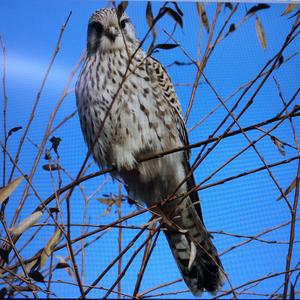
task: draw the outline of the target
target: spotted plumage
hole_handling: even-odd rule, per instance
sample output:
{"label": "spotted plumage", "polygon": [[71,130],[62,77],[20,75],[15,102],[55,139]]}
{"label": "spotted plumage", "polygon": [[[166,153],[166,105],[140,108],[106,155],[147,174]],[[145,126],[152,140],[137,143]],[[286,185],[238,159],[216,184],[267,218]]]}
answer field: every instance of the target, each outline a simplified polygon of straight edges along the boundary
{"label": "spotted plumage", "polygon": [[[82,130],[85,140],[96,162],[103,168],[114,167],[116,171],[112,172],[112,176],[117,177],[124,182],[130,198],[150,206],[161,202],[173,194],[180,183],[190,172],[188,151],[178,152],[153,160],[137,163],[143,157],[189,144],[181,108],[172,83],[167,73],[158,61],[149,56],[139,47],[140,43],[136,37],[134,28],[125,12],[119,19],[114,9],[102,9],[95,12],[88,22],[87,57],[76,84],[76,94],[78,111]],[[204,225],[198,195],[195,191],[184,197],[178,197],[159,206],[156,210],[167,229],[165,233],[172,252],[185,281],[194,295],[198,295],[205,289],[210,292],[215,292],[222,283],[222,265],[218,257],[217,252]],[[184,194],[195,186],[193,175],[186,182],[178,189],[177,195]]]}

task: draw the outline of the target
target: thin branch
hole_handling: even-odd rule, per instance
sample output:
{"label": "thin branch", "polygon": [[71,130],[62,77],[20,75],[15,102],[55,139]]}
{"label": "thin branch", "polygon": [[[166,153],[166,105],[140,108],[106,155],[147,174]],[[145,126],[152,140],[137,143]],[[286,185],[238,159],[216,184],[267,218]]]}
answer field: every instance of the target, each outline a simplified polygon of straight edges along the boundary
{"label": "thin branch", "polygon": [[153,233],[155,226],[156,228],[156,223],[154,223],[151,227],[148,233],[148,235],[149,239],[144,251],[144,254],[141,265],[138,275],[136,283],[134,290],[133,297],[135,298],[139,298],[138,294],[139,290],[142,280],[143,276],[147,266],[149,260],[154,248],[156,244],[156,242],[159,236],[160,230],[158,230],[153,242],[152,247],[151,245]]}
{"label": "thin branch", "polygon": [[[143,233],[144,232],[146,227],[145,227],[139,231],[139,232],[131,241],[122,251],[104,270],[100,275],[96,278],[88,289],[86,289],[85,294],[86,296],[93,288],[93,286],[96,286],[105,275],[118,260],[129,250]],[[122,274],[118,275],[121,276],[121,275]]]}
{"label": "thin branch", "polygon": [[[53,65],[60,48],[60,44],[63,36],[63,34],[71,16],[72,12],[70,12],[61,28],[59,35],[54,52],[51,59],[45,74],[40,88],[37,94],[37,96],[31,113],[27,124],[23,134],[21,138],[17,152],[15,159],[16,163],[18,163],[19,156],[25,139],[27,134],[35,115],[36,110],[38,105],[45,85],[47,81],[48,77]],[[15,172],[15,167],[13,166],[10,176],[9,181],[10,182],[13,176],[14,170]]]}
{"label": "thin branch", "polygon": [[[3,55],[3,78],[2,76],[3,92],[4,103],[3,110],[3,126],[4,142],[5,148],[7,145],[7,138],[8,140],[7,131],[7,113],[8,99],[6,87],[6,49],[2,40],[2,38],[0,35],[0,45],[2,49]],[[3,188],[6,184],[6,152],[3,152],[3,184],[2,182]]]}
{"label": "thin branch", "polygon": [[300,160],[299,158],[297,174],[296,185],[294,200],[293,206],[291,212],[291,219],[290,238],[288,252],[286,260],[286,266],[285,271],[286,269],[285,278],[284,291],[283,295],[283,299],[287,299],[288,288],[289,284],[290,273],[289,273],[291,262],[293,251],[294,242],[295,236],[295,231],[296,217],[298,204],[299,194],[300,171]]}
{"label": "thin branch", "polygon": [[[251,280],[239,286],[220,294],[220,295],[217,296],[212,298],[213,299],[218,299],[230,294],[234,291],[235,291],[246,286],[254,283],[259,282],[275,277],[282,275],[286,273],[286,271],[282,271],[284,272],[279,272],[271,274],[269,274],[265,276],[261,277],[257,279]],[[288,273],[293,273],[291,272],[299,271],[300,269],[300,268],[296,268],[289,270]]]}
{"label": "thin branch", "polygon": [[[224,255],[229,252],[237,248],[245,245],[255,240],[261,236],[286,226],[292,223],[291,222],[290,220],[286,222],[275,226],[271,228],[265,230],[261,232],[254,236],[253,236],[245,241],[239,243],[230,247],[222,252],[220,255],[220,256]],[[296,220],[299,220],[300,218],[299,216]]]}
{"label": "thin branch", "polygon": [[103,297],[103,299],[107,299],[111,292],[118,283],[123,277],[127,271],[127,270],[130,266],[136,256],[142,249],[152,237],[155,233],[157,233],[161,225],[158,225],[158,226],[151,235],[147,237],[145,241],[138,247],[132,255],[128,262],[121,273],[108,291]]}

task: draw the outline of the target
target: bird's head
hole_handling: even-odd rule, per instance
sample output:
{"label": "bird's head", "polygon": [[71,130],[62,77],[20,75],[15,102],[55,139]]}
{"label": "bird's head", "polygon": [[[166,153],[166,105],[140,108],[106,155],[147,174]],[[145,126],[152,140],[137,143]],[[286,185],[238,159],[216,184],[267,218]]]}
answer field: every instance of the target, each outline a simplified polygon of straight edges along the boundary
{"label": "bird's head", "polygon": [[124,12],[118,21],[118,18],[115,9],[106,8],[95,11],[89,20],[88,27],[87,46],[89,54],[98,51],[104,52],[109,51],[120,50],[125,49],[125,42],[128,47],[135,44],[136,40],[135,30],[133,26],[129,18]]}

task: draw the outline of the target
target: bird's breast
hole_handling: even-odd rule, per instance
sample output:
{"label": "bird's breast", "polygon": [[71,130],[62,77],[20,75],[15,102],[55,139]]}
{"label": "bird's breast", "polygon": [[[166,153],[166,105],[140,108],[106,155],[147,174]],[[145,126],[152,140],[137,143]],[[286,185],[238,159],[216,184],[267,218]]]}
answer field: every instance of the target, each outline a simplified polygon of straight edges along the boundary
{"label": "bird's breast", "polygon": [[[175,143],[170,138],[170,127],[165,124],[167,107],[161,104],[159,106],[157,101],[161,96],[152,83],[147,73],[145,65],[140,60],[134,61],[126,74],[128,60],[126,60],[126,53],[111,55],[100,57],[95,56],[87,60],[76,85],[77,104],[83,133],[88,146],[93,148],[93,153],[96,160],[103,166],[108,166],[112,164],[123,164],[130,160],[129,165],[132,166],[134,162],[133,160],[139,157],[140,153],[150,152],[158,152],[170,148],[170,144]],[[93,143],[97,138],[97,141],[93,147]],[[124,73],[127,79],[124,80]],[[169,115],[169,119],[173,116]]]}

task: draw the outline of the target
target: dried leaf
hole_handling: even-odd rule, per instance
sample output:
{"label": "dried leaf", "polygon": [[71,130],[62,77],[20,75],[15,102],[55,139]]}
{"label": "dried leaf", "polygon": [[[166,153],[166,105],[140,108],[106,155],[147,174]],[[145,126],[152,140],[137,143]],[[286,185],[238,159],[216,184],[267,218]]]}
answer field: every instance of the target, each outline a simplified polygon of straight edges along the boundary
{"label": "dried leaf", "polygon": [[[293,191],[294,188],[295,190],[296,185],[297,177],[296,177],[284,192],[283,194],[286,196]],[[277,198],[277,201],[281,200],[283,197],[281,194],[279,198]]]}
{"label": "dried leaf", "polygon": [[49,210],[51,214],[56,213],[60,212],[58,211],[60,210],[56,207],[51,207],[53,208],[49,208]]}
{"label": "dried leaf", "polygon": [[47,165],[43,165],[42,168],[46,171],[55,171],[61,169],[61,168],[59,164],[45,164]]}
{"label": "dried leaf", "polygon": [[210,28],[206,12],[204,6],[204,4],[200,2],[196,2],[196,5],[197,9],[202,25],[206,28],[207,32],[208,34],[210,30]]}
{"label": "dried leaf", "polygon": [[163,49],[167,50],[175,48],[179,46],[179,44],[159,44],[155,46],[154,49]]}
{"label": "dried leaf", "polygon": [[100,202],[105,205],[111,206],[116,203],[115,199],[109,198],[97,198],[96,200]]}
{"label": "dried leaf", "polygon": [[57,263],[58,264],[54,267],[57,269],[68,268],[70,268],[70,265],[69,264],[65,262],[66,263],[61,262]]}
{"label": "dried leaf", "polygon": [[193,241],[191,241],[191,247],[189,261],[188,265],[188,269],[191,270],[192,265],[196,257],[197,251],[196,247]]}
{"label": "dried leaf", "polygon": [[61,268],[65,268],[64,269],[70,277],[74,277],[72,276],[73,274],[70,267],[66,261],[67,260],[63,257],[61,256],[54,256],[59,259],[60,262],[57,265],[56,268],[60,268],[58,267],[57,266],[61,266]]}
{"label": "dried leaf", "polygon": [[50,256],[53,250],[59,242],[61,238],[62,234],[61,230],[59,229],[55,231],[55,232],[49,240],[44,250],[48,256]]}
{"label": "dried leaf", "polygon": [[262,3],[257,5],[256,5],[252,7],[247,11],[246,15],[248,15],[256,12],[263,9],[267,9],[270,8],[270,5]]}
{"label": "dried leaf", "polygon": [[285,156],[286,154],[286,152],[284,150],[284,144],[274,136],[271,136],[271,139],[272,141],[275,145],[282,156]]}
{"label": "dried leaf", "polygon": [[0,248],[0,255],[2,259],[3,259],[5,263],[8,263],[9,261],[9,251],[4,249]]}
{"label": "dried leaf", "polygon": [[263,49],[266,49],[266,45],[267,45],[266,39],[263,27],[261,22],[259,18],[257,16],[256,18],[256,30],[257,36]]}
{"label": "dried leaf", "polygon": [[43,267],[46,263],[48,259],[49,256],[44,252],[46,251],[42,251],[41,256],[39,258],[38,268],[39,270],[43,268]]}
{"label": "dried leaf", "polygon": [[147,23],[149,27],[150,29],[151,27],[151,31],[153,35],[154,40],[156,38],[157,34],[155,30],[155,27],[153,25],[153,17],[152,6],[150,1],[148,1],[146,9],[146,17]]}
{"label": "dried leaf", "polygon": [[181,62],[176,60],[172,63],[178,66],[184,66],[191,65],[194,63],[190,62]]}
{"label": "dried leaf", "polygon": [[284,11],[281,15],[282,16],[284,16],[288,14],[294,10],[299,4],[295,3],[292,3],[288,4]]}
{"label": "dried leaf", "polygon": [[1,289],[0,292],[0,299],[4,299],[4,298],[7,294],[7,290],[5,287]]}
{"label": "dried leaf", "polygon": [[[34,270],[39,263],[39,259],[36,259],[26,264],[25,265],[25,269],[28,274],[31,270]],[[41,251],[38,251],[38,253],[41,253]]]}
{"label": "dried leaf", "polygon": [[229,28],[228,33],[228,34],[233,32],[234,30],[235,32],[236,27],[235,29],[235,24],[232,23]]}
{"label": "dried leaf", "polygon": [[99,198],[95,199],[97,200],[103,204],[108,206],[107,207],[102,214],[102,216],[104,216],[108,215],[111,211],[114,204],[117,204],[116,200],[112,198]]}
{"label": "dried leaf", "polygon": [[4,202],[11,194],[15,189],[21,182],[24,177],[22,176],[19,177],[9,183],[10,184],[4,187],[0,190],[0,204]]}
{"label": "dried leaf", "polygon": [[172,1],[172,2],[174,5],[177,12],[180,16],[183,16],[184,15],[182,11],[179,7],[176,1]]}
{"label": "dried leaf", "polygon": [[45,281],[43,275],[38,271],[30,271],[28,274],[28,276],[35,280],[35,281],[44,283]]}
{"label": "dried leaf", "polygon": [[146,13],[146,19],[149,27],[151,28],[151,27],[153,23],[153,17],[152,6],[150,1],[147,2]]}
{"label": "dried leaf", "polygon": [[117,16],[119,20],[125,11],[128,5],[128,1],[123,1],[118,5],[117,10]]}
{"label": "dried leaf", "polygon": [[42,211],[37,211],[35,212],[25,219],[18,224],[17,227],[9,229],[14,236],[18,236],[20,235],[29,228],[33,225],[40,219],[43,214]]}
{"label": "dried leaf", "polygon": [[41,269],[45,264],[48,258],[51,254],[56,245],[59,243],[62,234],[60,230],[56,230],[55,232],[49,240],[47,244],[44,248],[41,254],[39,265],[39,269]]}
{"label": "dried leaf", "polygon": [[183,27],[183,22],[181,17],[177,12],[172,9],[168,7],[165,7],[161,9],[161,13],[163,14],[167,13],[168,14],[179,24],[182,29]]}
{"label": "dried leaf", "polygon": [[14,285],[13,288],[15,291],[41,291],[41,288],[35,285],[31,284],[30,285],[22,286],[19,285],[17,286]]}
{"label": "dried leaf", "polygon": [[229,8],[231,11],[233,8],[233,7],[232,3],[228,2],[225,3],[225,8]]}
{"label": "dried leaf", "polygon": [[7,137],[11,136],[13,133],[18,131],[23,128],[20,126],[16,127],[15,127],[9,130],[8,135]]}
{"label": "dried leaf", "polygon": [[50,140],[51,144],[52,142],[52,147],[54,150],[57,155],[58,153],[58,147],[61,141],[61,139],[62,138],[58,137],[53,136]]}

